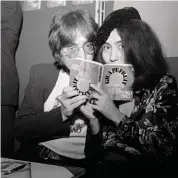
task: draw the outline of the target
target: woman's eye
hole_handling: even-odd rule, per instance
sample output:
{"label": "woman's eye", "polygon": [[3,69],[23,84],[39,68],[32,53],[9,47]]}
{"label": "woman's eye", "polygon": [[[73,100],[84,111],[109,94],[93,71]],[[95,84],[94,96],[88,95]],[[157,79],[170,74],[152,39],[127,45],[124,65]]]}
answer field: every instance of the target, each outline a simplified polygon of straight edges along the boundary
{"label": "woman's eye", "polygon": [[118,49],[122,49],[123,48],[123,44],[121,43],[117,43],[117,47]]}
{"label": "woman's eye", "polygon": [[111,50],[111,47],[108,45],[104,45],[103,48],[104,51],[107,52]]}

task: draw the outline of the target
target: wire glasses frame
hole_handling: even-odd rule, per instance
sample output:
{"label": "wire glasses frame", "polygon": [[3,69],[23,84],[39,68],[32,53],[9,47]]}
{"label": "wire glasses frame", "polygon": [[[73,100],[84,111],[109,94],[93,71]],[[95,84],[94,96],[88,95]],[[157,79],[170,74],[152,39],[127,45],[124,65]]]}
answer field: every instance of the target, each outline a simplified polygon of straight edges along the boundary
{"label": "wire glasses frame", "polygon": [[90,55],[94,54],[95,50],[95,44],[92,42],[87,42],[81,47],[80,48],[77,44],[73,44],[65,47],[61,50],[65,53],[65,55],[69,57],[69,58],[73,58],[77,57],[78,53],[79,53],[79,49],[82,48],[83,48],[84,52],[89,55]]}

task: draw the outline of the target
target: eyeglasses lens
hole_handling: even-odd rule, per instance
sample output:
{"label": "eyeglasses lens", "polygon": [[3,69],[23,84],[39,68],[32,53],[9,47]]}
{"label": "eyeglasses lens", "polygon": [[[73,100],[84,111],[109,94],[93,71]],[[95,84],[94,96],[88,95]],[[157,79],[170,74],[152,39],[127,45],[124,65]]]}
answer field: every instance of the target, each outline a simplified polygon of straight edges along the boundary
{"label": "eyeglasses lens", "polygon": [[[77,46],[79,45],[73,45],[69,47],[68,47],[66,52],[68,57],[72,58],[73,56],[73,58],[77,57],[80,47]],[[84,48],[83,49],[85,53],[90,55],[94,53],[95,49],[95,47],[94,43],[90,42],[86,43],[80,48]]]}

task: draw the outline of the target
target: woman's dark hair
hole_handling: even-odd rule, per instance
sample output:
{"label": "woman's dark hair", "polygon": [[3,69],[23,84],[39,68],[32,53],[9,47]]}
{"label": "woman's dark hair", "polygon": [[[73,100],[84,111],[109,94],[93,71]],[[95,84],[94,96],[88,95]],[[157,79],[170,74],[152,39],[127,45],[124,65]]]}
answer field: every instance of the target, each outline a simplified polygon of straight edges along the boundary
{"label": "woman's dark hair", "polygon": [[134,19],[132,19],[122,24],[117,27],[118,34],[120,35],[124,49],[125,56],[127,63],[129,63],[133,65],[135,72],[135,81],[132,87],[136,90],[143,88],[150,88],[150,89],[155,86],[159,79],[168,72],[168,65],[164,56],[161,45],[156,35],[151,28],[147,23],[140,20]]}
{"label": "woman's dark hair", "polygon": [[[105,21],[101,28],[98,32],[97,37],[100,36],[100,40],[103,37],[102,43],[97,42],[98,48],[99,48],[96,60],[100,62],[104,62],[102,58],[102,45],[108,38],[111,32],[115,29],[117,29],[118,34],[121,38],[124,49],[125,57],[127,62],[133,65],[135,72],[135,80],[133,84],[133,90],[145,89],[147,88],[152,89],[161,77],[168,72],[168,66],[165,59],[162,49],[161,45],[155,33],[154,33],[149,25],[141,20],[138,15],[128,15],[127,10],[128,12],[130,8],[124,9],[118,13],[111,20],[109,17],[107,18],[109,22]],[[105,24],[109,23],[112,24],[112,28],[110,28],[108,32],[107,26]],[[117,18],[117,24],[109,21]],[[106,34],[107,38],[104,37],[104,34]],[[123,17],[124,13],[127,17]],[[101,31],[102,28],[102,33]]]}
{"label": "woman's dark hair", "polygon": [[55,66],[59,69],[63,68],[64,70],[65,68],[60,59],[61,58],[60,53],[61,49],[66,46],[74,42],[76,37],[76,31],[80,31],[83,36],[89,41],[95,42],[96,33],[98,28],[98,26],[95,22],[93,18],[85,11],[83,11],[79,9],[76,10],[72,11],[71,11],[64,14],[59,13],[59,12],[54,15],[52,20],[52,24],[51,24],[49,33],[48,37],[49,41],[49,46],[51,50],[53,56],[55,60]]}
{"label": "woman's dark hair", "polygon": [[141,19],[139,12],[133,7],[125,7],[125,8],[117,10],[114,11],[107,16],[102,25],[99,29],[97,33],[96,44],[96,45],[99,49],[103,43],[107,40],[110,35],[110,34],[116,27],[117,26],[127,20],[132,19]]}

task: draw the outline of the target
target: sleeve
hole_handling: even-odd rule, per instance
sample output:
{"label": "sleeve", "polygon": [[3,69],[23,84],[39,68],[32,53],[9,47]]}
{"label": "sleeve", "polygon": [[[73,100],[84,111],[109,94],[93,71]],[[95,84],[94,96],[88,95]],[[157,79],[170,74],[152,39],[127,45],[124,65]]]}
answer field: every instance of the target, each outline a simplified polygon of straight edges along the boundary
{"label": "sleeve", "polygon": [[1,18],[1,23],[7,22],[9,18],[10,19],[12,17],[16,10],[16,2],[14,2],[2,1],[1,4],[2,15]]}
{"label": "sleeve", "polygon": [[142,113],[136,121],[134,121],[130,118],[126,117],[121,121],[117,128],[117,137],[115,137],[115,142],[118,142],[118,146],[120,141],[128,146],[128,151],[132,151],[137,150],[143,155],[147,156],[151,155],[158,160],[164,160],[175,153],[177,148],[178,120],[178,107],[177,103],[178,99],[177,90],[176,80],[171,76],[167,75],[161,79],[159,83],[153,92],[153,97],[147,101],[146,107],[144,109]]}
{"label": "sleeve", "polygon": [[56,139],[60,137],[68,136],[69,132],[70,126],[68,122],[63,122],[61,111],[60,107],[59,107],[48,112],[44,112],[43,109],[43,103],[44,105],[43,97],[44,91],[43,93],[42,83],[40,83],[40,78],[37,74],[35,67],[32,66],[30,73],[30,77],[29,82],[26,89],[24,98],[22,102],[21,106],[17,114],[17,117],[15,123],[15,135],[17,139],[21,142],[26,141],[38,142],[45,141],[53,139]]}
{"label": "sleeve", "polygon": [[1,75],[2,73],[1,82],[2,82],[1,93],[2,98],[1,99],[1,103],[4,105],[9,105],[18,109],[19,91],[19,79],[17,70],[16,65],[16,60],[15,56],[19,41],[20,31],[21,31],[22,23],[23,16],[20,4],[20,1],[1,1]]}
{"label": "sleeve", "polygon": [[[1,30],[4,30],[9,31],[9,30],[13,32],[13,34],[19,35],[19,34],[21,27],[23,19],[23,15],[21,6],[21,2],[19,1],[2,1],[1,4],[2,15],[1,16]],[[8,34],[9,36],[9,33]]]}
{"label": "sleeve", "polygon": [[104,148],[103,148],[101,143],[102,141],[102,134],[101,136],[102,132],[101,131],[95,135],[94,136],[91,132],[91,129],[88,125],[88,128],[86,138],[85,150],[84,151],[86,156],[86,160],[87,166],[86,164],[87,170],[88,171],[90,172],[90,170],[93,171],[93,169],[99,162],[103,160],[104,156]]}

